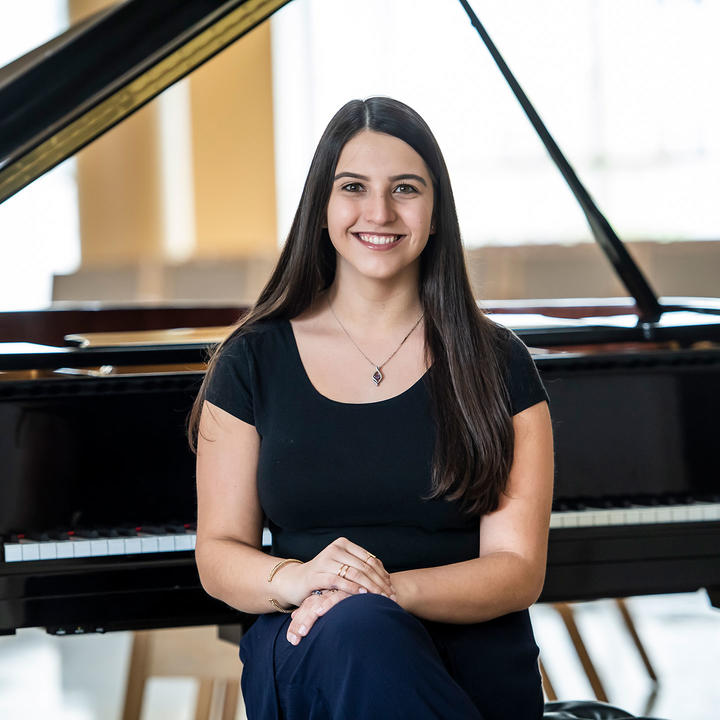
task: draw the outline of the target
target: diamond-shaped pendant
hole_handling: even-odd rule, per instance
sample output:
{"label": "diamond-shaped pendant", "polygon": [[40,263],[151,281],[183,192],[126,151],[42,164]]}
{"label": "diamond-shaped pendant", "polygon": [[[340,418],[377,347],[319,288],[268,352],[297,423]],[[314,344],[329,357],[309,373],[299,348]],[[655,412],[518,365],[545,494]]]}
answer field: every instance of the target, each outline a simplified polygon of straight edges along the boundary
{"label": "diamond-shaped pendant", "polygon": [[376,372],[372,375],[372,379],[376,386],[378,386],[382,380],[383,376],[379,368],[380,367],[376,367]]}

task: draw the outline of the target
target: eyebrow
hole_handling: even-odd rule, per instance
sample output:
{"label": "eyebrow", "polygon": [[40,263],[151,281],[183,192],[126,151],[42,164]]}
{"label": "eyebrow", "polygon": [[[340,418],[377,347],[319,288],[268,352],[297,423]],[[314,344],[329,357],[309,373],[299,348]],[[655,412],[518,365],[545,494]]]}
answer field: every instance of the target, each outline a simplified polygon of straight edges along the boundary
{"label": "eyebrow", "polygon": [[[403,179],[412,179],[422,183],[423,186],[427,187],[427,184],[424,178],[418,175],[410,173],[395,175],[388,178],[391,182],[394,182]],[[350,172],[345,172],[337,174],[334,178],[334,181],[345,177],[369,181],[370,177],[359,174]]]}

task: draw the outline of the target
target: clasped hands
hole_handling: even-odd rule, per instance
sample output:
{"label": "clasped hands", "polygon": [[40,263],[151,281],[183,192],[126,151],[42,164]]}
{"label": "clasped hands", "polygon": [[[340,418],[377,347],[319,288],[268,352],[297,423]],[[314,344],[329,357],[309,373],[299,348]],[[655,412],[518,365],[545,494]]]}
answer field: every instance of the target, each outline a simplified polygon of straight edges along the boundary
{"label": "clasped hands", "polygon": [[275,579],[282,585],[282,595],[298,607],[291,614],[292,619],[287,631],[287,640],[296,646],[309,632],[316,620],[341,601],[352,595],[370,592],[384,595],[395,600],[395,592],[390,576],[379,559],[366,549],[342,537],[333,541],[311,560],[302,564],[288,565],[281,569]]}

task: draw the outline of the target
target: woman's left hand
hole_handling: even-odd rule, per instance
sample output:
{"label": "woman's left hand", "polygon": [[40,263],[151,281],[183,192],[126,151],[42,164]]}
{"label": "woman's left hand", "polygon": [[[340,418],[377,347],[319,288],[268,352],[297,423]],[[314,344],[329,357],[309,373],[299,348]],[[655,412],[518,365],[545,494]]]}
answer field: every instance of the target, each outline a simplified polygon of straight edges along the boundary
{"label": "woman's left hand", "polygon": [[292,619],[287,632],[287,639],[292,645],[297,645],[303,637],[307,635],[318,617],[322,615],[341,601],[351,596],[351,594],[341,590],[333,589],[316,591],[307,597],[291,615]]}

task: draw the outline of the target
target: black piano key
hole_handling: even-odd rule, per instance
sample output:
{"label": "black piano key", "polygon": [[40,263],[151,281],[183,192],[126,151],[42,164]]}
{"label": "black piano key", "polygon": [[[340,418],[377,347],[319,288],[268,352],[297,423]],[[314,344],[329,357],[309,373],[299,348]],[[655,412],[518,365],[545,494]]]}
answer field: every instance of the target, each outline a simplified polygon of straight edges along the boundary
{"label": "black piano key", "polygon": [[170,524],[166,526],[166,528],[168,533],[185,534],[189,529],[183,524]]}
{"label": "black piano key", "polygon": [[164,535],[168,532],[166,526],[150,525],[141,525],[141,532],[152,535]]}
{"label": "black piano key", "polygon": [[102,538],[115,538],[119,537],[119,531],[115,528],[97,528],[98,535]]}
{"label": "black piano key", "polygon": [[88,539],[96,539],[100,537],[97,529],[87,528],[83,528],[75,530],[75,536],[79,538]]}
{"label": "black piano key", "polygon": [[47,532],[32,532],[27,534],[27,538],[36,542],[47,542],[51,540],[50,534]]}
{"label": "black piano key", "polygon": [[55,530],[48,532],[49,539],[61,541],[69,540],[70,536],[69,531],[59,530]]}

